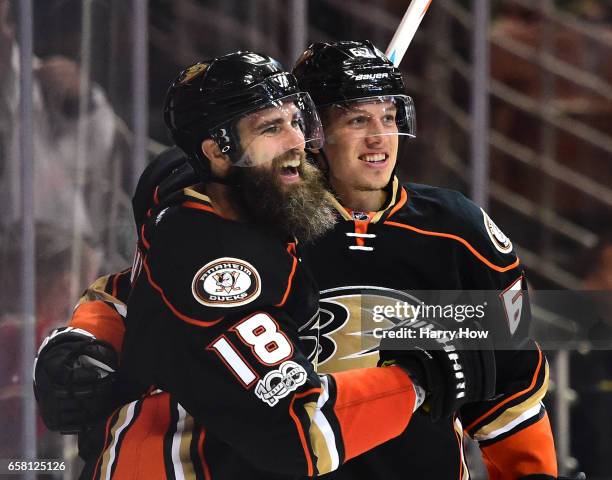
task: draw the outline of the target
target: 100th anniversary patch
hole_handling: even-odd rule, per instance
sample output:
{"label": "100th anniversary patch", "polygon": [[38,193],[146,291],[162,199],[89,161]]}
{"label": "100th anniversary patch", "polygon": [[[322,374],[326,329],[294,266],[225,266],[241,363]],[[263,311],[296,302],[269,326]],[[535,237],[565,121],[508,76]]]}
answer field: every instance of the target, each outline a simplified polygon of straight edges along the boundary
{"label": "100th anniversary patch", "polygon": [[307,373],[302,366],[292,361],[286,361],[280,365],[279,369],[268,372],[263,379],[260,379],[256,387],[255,392],[256,396],[266,403],[271,407],[277,404],[279,400],[287,396],[291,392],[297,390],[297,388],[305,383],[307,379]]}
{"label": "100th anniversary patch", "polygon": [[249,263],[240,259],[229,257],[223,257],[208,263],[199,270],[194,277],[192,284],[192,291],[196,300],[203,305],[213,307],[234,307],[244,305],[256,299],[261,294],[261,281],[258,271]]}

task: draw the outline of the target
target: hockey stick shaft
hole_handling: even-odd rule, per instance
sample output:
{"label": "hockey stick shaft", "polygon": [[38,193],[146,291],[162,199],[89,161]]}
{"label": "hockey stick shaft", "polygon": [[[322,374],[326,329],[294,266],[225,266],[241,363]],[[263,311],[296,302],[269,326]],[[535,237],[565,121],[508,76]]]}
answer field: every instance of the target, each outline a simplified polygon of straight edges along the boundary
{"label": "hockey stick shaft", "polygon": [[432,0],[412,0],[405,13],[392,39],[387,48],[386,54],[389,59],[395,66],[399,65],[419,26],[426,12],[430,5]]}

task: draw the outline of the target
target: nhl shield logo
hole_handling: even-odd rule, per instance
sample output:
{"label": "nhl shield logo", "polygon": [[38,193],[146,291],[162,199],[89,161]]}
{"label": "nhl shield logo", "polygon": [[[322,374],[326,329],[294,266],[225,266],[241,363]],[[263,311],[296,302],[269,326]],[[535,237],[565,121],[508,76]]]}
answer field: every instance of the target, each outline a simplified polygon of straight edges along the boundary
{"label": "nhl shield logo", "polygon": [[355,220],[366,221],[369,219],[369,215],[367,213],[359,211],[353,211],[352,214],[352,218]]}
{"label": "nhl shield logo", "polygon": [[234,307],[244,305],[254,300],[261,294],[261,280],[258,272],[251,264],[243,260],[229,257],[223,257],[208,263],[197,272],[192,283],[192,292],[196,300],[203,305],[213,307]]}

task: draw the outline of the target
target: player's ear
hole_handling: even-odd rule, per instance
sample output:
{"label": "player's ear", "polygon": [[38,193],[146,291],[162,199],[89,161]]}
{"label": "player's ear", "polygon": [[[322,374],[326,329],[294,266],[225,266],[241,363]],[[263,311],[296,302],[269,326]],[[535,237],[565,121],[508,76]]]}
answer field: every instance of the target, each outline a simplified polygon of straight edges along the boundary
{"label": "player's ear", "polygon": [[227,174],[231,165],[231,161],[228,155],[222,153],[217,143],[211,139],[207,139],[202,142],[201,147],[202,151],[210,161],[211,166],[211,170],[214,176],[221,178],[224,178]]}

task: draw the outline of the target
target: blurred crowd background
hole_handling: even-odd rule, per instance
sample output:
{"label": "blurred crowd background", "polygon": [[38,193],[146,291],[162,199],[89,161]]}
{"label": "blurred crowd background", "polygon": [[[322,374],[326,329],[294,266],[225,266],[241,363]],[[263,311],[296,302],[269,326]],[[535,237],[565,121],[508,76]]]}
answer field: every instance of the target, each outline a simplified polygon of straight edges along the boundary
{"label": "blurred crowd background", "polygon": [[[130,200],[135,183],[146,162],[170,143],[162,120],[162,102],[169,83],[182,67],[199,60],[241,49],[263,51],[290,67],[310,41],[369,39],[384,51],[409,2],[397,0],[0,0],[0,458],[63,458],[74,454],[73,442],[49,433],[35,420],[31,386],[33,350],[50,329],[65,323],[79,294],[97,275],[129,267],[135,239]],[[401,179],[458,189],[479,201],[515,244],[534,292],[558,289],[612,291],[612,61],[612,5],[609,0],[434,0],[401,66],[417,111],[418,137],[401,149]],[[556,437],[561,472],[584,469],[591,479],[612,479],[612,352],[593,343],[612,330],[612,306],[597,307],[598,327],[570,349],[550,349],[552,388],[547,398]],[[577,319],[536,305],[534,331],[575,331]],[[488,33],[479,44],[475,32]]]}

